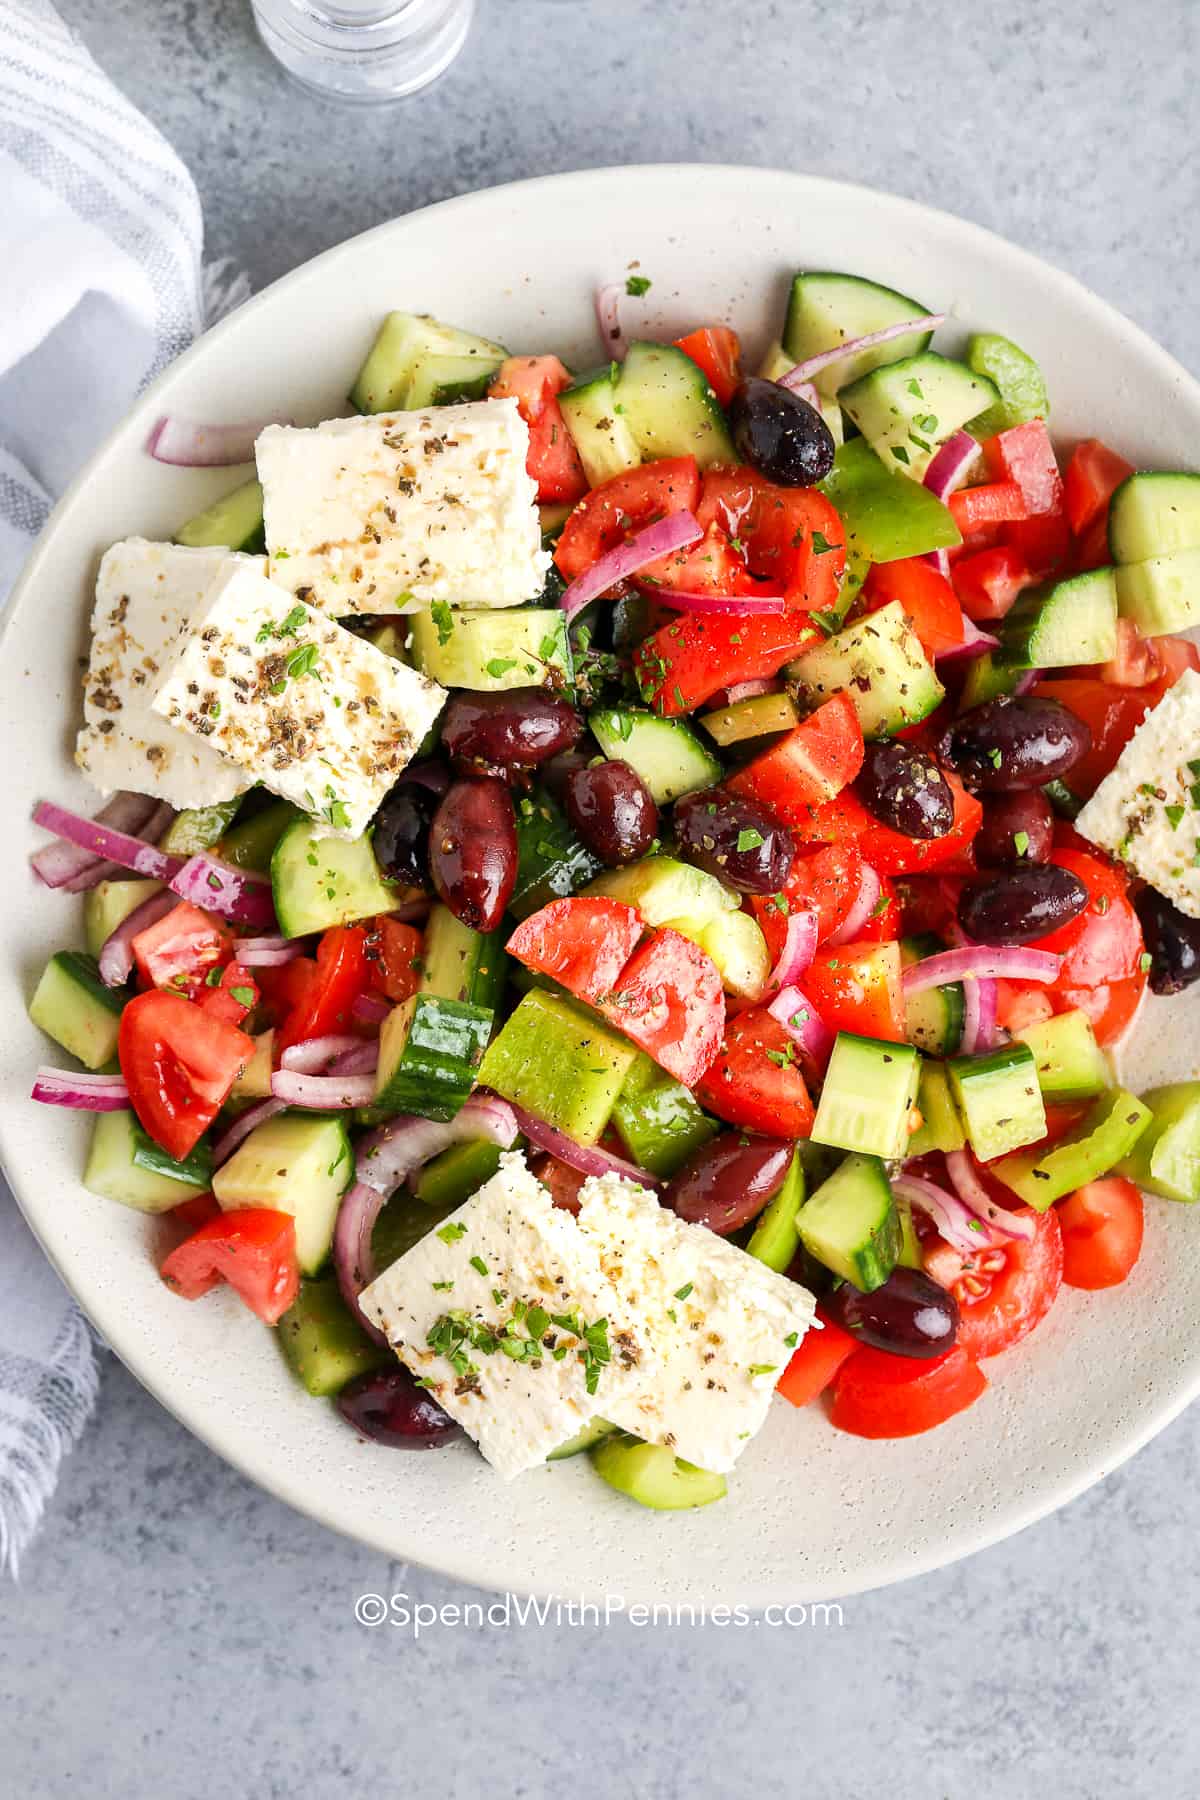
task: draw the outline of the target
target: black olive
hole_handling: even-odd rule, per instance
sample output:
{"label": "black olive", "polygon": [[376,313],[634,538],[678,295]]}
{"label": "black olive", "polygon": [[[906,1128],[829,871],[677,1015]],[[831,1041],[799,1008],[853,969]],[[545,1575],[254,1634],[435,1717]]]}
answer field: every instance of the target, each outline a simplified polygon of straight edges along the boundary
{"label": "black olive", "polygon": [[873,816],[892,829],[914,839],[927,840],[942,837],[951,829],[954,817],[954,795],[935,761],[928,753],[898,740],[867,743],[862,769],[854,784],[855,794]]}
{"label": "black olive", "polygon": [[738,457],[771,481],[782,486],[812,486],[824,479],[832,469],[836,444],[821,414],[809,403],[774,381],[749,376],[738,386],[727,411]]}
{"label": "black olive", "polygon": [[1149,985],[1154,993],[1164,995],[1180,992],[1200,978],[1200,920],[1185,915],[1167,897],[1146,886],[1136,897],[1134,905],[1142,926],[1146,947],[1151,959]]}
{"label": "black olive", "polygon": [[1066,774],[1092,747],[1090,727],[1065,706],[1051,699],[1031,696],[1022,698],[1002,697],[981,704],[959,717],[945,735],[941,753],[954,765],[968,788],[985,793],[1037,788]]}
{"label": "black olive", "polygon": [[1026,943],[1046,935],[1078,916],[1088,904],[1088,888],[1072,871],[1050,864],[1014,868],[1006,873],[967,883],[960,894],[958,913],[960,923],[969,936],[981,944],[1001,945]]}

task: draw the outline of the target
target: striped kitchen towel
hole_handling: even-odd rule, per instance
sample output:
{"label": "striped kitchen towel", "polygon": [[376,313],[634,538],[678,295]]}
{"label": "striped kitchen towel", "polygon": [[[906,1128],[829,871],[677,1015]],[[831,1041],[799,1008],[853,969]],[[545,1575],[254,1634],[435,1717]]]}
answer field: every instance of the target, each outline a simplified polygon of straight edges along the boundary
{"label": "striped kitchen towel", "polygon": [[[138,391],[185,347],[204,325],[248,295],[247,281],[222,266],[201,267],[202,223],[198,196],[189,174],[165,140],[117,91],[46,0],[1,0],[0,16],[0,605],[62,488],[96,444],[124,413]],[[35,1243],[6,1188],[0,1183],[0,1564],[15,1573],[55,1484],[62,1457],[81,1432],[97,1396],[96,1347],[88,1327]]]}

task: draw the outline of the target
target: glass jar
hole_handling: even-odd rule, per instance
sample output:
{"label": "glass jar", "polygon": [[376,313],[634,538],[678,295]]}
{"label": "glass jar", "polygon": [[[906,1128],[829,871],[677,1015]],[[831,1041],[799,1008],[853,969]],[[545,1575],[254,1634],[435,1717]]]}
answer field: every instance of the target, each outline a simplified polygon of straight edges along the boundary
{"label": "glass jar", "polygon": [[427,86],[447,69],[463,46],[471,24],[475,0],[251,0],[259,35],[267,48],[294,78],[314,92],[356,103],[380,103],[405,97]]}

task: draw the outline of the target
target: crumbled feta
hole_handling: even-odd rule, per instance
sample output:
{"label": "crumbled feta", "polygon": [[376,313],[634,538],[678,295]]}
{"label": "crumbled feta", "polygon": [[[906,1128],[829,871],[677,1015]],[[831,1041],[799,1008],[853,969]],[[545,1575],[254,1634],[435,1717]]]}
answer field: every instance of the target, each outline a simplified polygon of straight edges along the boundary
{"label": "crumbled feta", "polygon": [[257,439],[256,458],[263,494],[271,578],[331,615],[412,611],[440,601],[468,607],[512,607],[541,593],[550,559],[542,549],[535,485],[525,470],[529,438],[515,400],[502,399],[326,422],[310,430],[271,425]]}
{"label": "crumbled feta", "polygon": [[[156,687],[176,655],[187,629],[200,612],[215,575],[231,556],[225,549],[192,548],[131,538],[113,545],[101,559],[91,624],[93,635],[88,670],[84,680],[84,725],[78,734],[75,761],[90,781],[104,793],[128,789],[164,800],[180,810],[230,800],[249,786],[252,778],[209,746],[169,725],[151,706]],[[240,558],[250,568],[261,568],[261,559]]]}
{"label": "crumbled feta", "polygon": [[1151,711],[1123,750],[1117,762],[1076,818],[1075,829],[1084,837],[1123,860],[1127,867],[1172,901],[1183,913],[1200,918],[1200,674],[1188,669]]}
{"label": "crumbled feta", "polygon": [[531,1174],[519,1152],[502,1156],[499,1173],[364,1291],[359,1304],[385,1334],[403,1361],[478,1444],[483,1454],[506,1479],[538,1464],[599,1413],[607,1416],[648,1379],[653,1382],[657,1365],[643,1328],[603,1274],[597,1247]]}
{"label": "crumbled feta", "polygon": [[726,1473],[765,1421],[777,1381],[815,1314],[812,1294],[704,1227],[683,1222],[644,1189],[616,1175],[589,1178],[580,1190],[579,1229],[598,1246],[601,1267],[654,1346],[659,1364],[653,1377],[631,1394],[605,1398],[599,1408],[605,1418],[647,1441],[667,1445],[681,1457],[707,1470]]}
{"label": "crumbled feta", "polygon": [[254,564],[232,557],[221,565],[199,616],[153,700],[156,713],[228,758],[231,765],[318,820],[330,835],[354,839],[363,833],[380,803],[422,741],[445,700],[445,691],[272,583]]}

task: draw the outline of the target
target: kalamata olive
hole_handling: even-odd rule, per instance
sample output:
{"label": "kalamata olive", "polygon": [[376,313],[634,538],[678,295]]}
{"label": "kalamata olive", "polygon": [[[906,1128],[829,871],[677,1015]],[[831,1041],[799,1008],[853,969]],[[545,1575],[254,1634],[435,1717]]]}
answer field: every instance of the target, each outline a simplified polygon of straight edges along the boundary
{"label": "kalamata olive", "polygon": [[977,942],[990,945],[1021,944],[1040,938],[1077,917],[1088,904],[1088,889],[1075,873],[1049,863],[1011,870],[965,884],[960,896],[957,915],[965,932]]}
{"label": "kalamata olive", "polygon": [[937,1357],[953,1347],[959,1327],[959,1306],[954,1296],[922,1271],[898,1265],[884,1284],[867,1294],[847,1282],[840,1283],[821,1303],[832,1322],[853,1334],[862,1343],[891,1353],[917,1358]]}
{"label": "kalamata olive", "polygon": [[461,1435],[461,1428],[443,1409],[428,1390],[419,1387],[408,1369],[402,1367],[359,1375],[339,1393],[336,1403],[341,1415],[365,1437],[387,1446],[418,1450],[442,1447]]}
{"label": "kalamata olive", "polygon": [[445,751],[460,767],[502,773],[510,769],[535,766],[572,747],[583,733],[583,719],[568,701],[541,688],[528,687],[498,692],[457,692],[449,702],[443,716],[441,739]]}
{"label": "kalamata olive", "polygon": [[1164,995],[1180,992],[1200,978],[1200,921],[1185,914],[1168,899],[1150,887],[1144,887],[1137,896],[1133,904],[1142,926],[1146,947],[1151,959],[1149,986],[1154,993]]}
{"label": "kalamata olive", "polygon": [[1091,748],[1091,731],[1085,722],[1062,704],[1049,698],[1027,697],[1001,697],[972,708],[955,721],[944,738],[944,752],[968,788],[982,792],[1000,792],[1038,787],[1067,773]]}
{"label": "kalamata olive", "polygon": [[402,780],[386,797],[377,814],[372,843],[376,860],[384,875],[393,881],[427,887],[430,881],[428,849],[430,825],[438,804],[438,796],[423,786]]}
{"label": "kalamata olive", "polygon": [[690,793],[675,802],[674,827],[680,850],[686,858],[743,893],[770,894],[782,888],[792,868],[795,852],[791,833],[755,802],[718,787]]}
{"label": "kalamata olive", "polygon": [[517,869],[517,846],[515,816],[509,792],[501,780],[480,776],[455,781],[441,802],[431,823],[429,841],[430,870],[437,894],[460,921],[475,930],[487,933],[499,924],[515,884]]}
{"label": "kalamata olive", "polygon": [[665,1201],[684,1221],[705,1226],[719,1235],[728,1235],[756,1218],[783,1183],[794,1151],[794,1144],[726,1131],[694,1153],[671,1180],[665,1192]]}
{"label": "kalamata olive", "polygon": [[865,807],[882,823],[912,839],[927,840],[944,836],[954,822],[954,801],[952,791],[932,755],[910,744],[894,740],[867,743],[861,771],[854,784],[854,792]]}
{"label": "kalamata olive", "polygon": [[749,376],[740,383],[729,405],[728,416],[738,457],[774,483],[785,486],[810,486],[824,479],[833,466],[835,446],[831,431],[819,412],[806,401],[774,381]]}
{"label": "kalamata olive", "polygon": [[983,818],[973,844],[976,865],[986,868],[1044,863],[1053,848],[1054,811],[1045,795],[1036,789],[989,795],[984,805]]}
{"label": "kalamata olive", "polygon": [[614,866],[627,864],[646,854],[658,831],[658,809],[644,782],[628,762],[612,760],[577,769],[567,778],[566,813],[579,836],[607,865]]}

